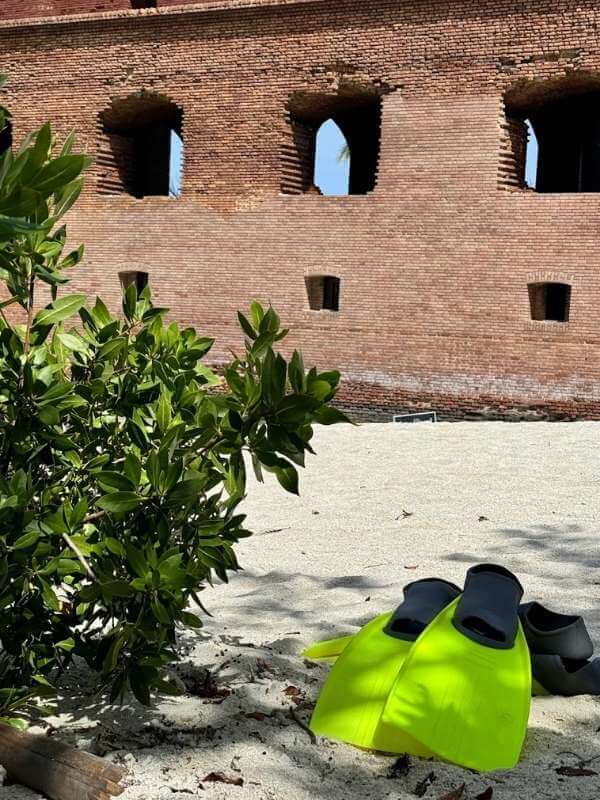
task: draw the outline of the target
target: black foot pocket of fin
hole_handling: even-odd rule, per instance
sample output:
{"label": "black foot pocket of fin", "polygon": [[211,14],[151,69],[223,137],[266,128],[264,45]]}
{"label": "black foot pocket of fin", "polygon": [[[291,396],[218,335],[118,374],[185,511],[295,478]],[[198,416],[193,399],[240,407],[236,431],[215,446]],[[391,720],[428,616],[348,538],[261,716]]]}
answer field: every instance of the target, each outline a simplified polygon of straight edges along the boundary
{"label": "black foot pocket of fin", "polygon": [[563,659],[557,655],[544,655],[532,655],[532,670],[534,679],[547,691],[552,694],[565,696],[588,695],[600,695],[600,658],[592,661]]}
{"label": "black foot pocket of fin", "polygon": [[565,659],[578,660],[587,660],[593,655],[593,645],[584,621],[581,616],[563,614],[552,611],[536,601],[520,605],[519,614],[530,650],[534,654],[558,655]]}
{"label": "black foot pocket of fin", "polygon": [[480,564],[468,570],[463,594],[457,606],[453,619],[454,626],[466,637],[485,646],[498,649],[512,649],[518,630],[518,608],[523,592],[520,582],[510,571],[498,565]]}
{"label": "black foot pocket of fin", "polygon": [[460,594],[460,589],[454,584],[439,578],[421,579],[404,587],[404,601],[394,612],[384,631],[388,636],[408,641],[415,641],[422,632],[436,616]]}

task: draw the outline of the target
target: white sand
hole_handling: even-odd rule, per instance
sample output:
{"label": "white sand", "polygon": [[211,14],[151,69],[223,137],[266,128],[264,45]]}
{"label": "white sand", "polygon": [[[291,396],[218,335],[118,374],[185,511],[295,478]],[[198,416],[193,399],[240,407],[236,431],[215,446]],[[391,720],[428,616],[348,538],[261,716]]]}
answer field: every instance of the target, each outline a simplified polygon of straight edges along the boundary
{"label": "white sand", "polygon": [[[519,800],[551,798],[591,800],[600,796],[600,775],[571,777],[558,775],[555,768],[598,756],[589,768],[600,770],[600,698],[546,698],[534,700],[528,738],[520,765],[512,771],[483,777],[455,767],[413,759],[406,777],[388,778],[393,759],[322,740],[314,745],[304,730],[286,714],[292,700],[283,690],[298,687],[296,714],[306,722],[328,668],[309,666],[297,654],[314,639],[352,632],[376,614],[398,605],[404,583],[436,574],[461,583],[467,567],[477,561],[496,560],[518,573],[528,599],[536,598],[558,610],[583,613],[600,652],[600,556],[598,530],[600,522],[600,423],[462,423],[412,426],[370,425],[319,430],[316,440],[317,455],[301,477],[301,499],[285,495],[271,478],[265,486],[251,486],[246,508],[255,536],[237,548],[244,572],[203,596],[215,616],[200,633],[189,635],[180,674],[218,668],[217,684],[233,690],[220,704],[189,695],[159,703],[155,709],[98,707],[81,695],[59,721],[61,737],[109,755],[131,769],[123,800],[158,800],[194,796],[217,800],[305,800],[324,797],[334,800],[404,799],[414,797],[417,784],[433,771],[435,779],[423,796],[435,799],[466,782],[465,798],[474,798],[491,785],[495,800]],[[244,779],[243,787],[201,781],[210,771]],[[0,788],[0,800],[29,800],[36,795],[16,787]],[[255,711],[268,715],[263,720],[245,717]]]}

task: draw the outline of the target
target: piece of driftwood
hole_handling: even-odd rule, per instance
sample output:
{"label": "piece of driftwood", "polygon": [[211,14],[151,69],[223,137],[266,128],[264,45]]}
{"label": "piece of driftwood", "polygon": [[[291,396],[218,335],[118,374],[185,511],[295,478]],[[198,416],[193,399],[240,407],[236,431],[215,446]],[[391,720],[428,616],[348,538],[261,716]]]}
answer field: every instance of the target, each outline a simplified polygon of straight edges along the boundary
{"label": "piece of driftwood", "polygon": [[96,756],[73,748],[53,738],[19,731],[5,724],[0,723],[0,763],[6,770],[11,779],[43,794],[52,800],[109,800],[113,796],[120,794],[125,790],[120,784],[125,772],[119,767]]}

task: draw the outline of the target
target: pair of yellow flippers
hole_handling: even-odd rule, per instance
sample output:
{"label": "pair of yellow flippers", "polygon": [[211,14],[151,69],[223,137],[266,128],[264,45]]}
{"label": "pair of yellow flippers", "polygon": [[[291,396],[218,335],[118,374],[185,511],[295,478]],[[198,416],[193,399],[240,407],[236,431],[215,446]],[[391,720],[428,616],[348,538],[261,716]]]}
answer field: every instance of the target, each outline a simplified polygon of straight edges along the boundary
{"label": "pair of yellow flippers", "polygon": [[495,565],[480,565],[469,570],[463,593],[451,584],[435,579],[414,582],[405,588],[405,602],[393,613],[383,614],[370,621],[355,635],[318,643],[303,653],[307,657],[335,661],[322,689],[311,720],[311,729],[317,734],[374,750],[438,758],[480,771],[509,768],[517,763],[525,736],[531,696],[531,672],[528,647],[516,613],[523,589],[511,572]]}

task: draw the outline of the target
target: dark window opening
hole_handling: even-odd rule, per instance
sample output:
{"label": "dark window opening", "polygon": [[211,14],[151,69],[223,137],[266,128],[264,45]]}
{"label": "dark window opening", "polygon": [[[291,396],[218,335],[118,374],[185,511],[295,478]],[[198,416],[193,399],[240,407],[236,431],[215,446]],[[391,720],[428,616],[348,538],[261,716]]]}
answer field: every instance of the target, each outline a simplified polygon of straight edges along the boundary
{"label": "dark window opening", "polygon": [[0,131],[0,154],[3,153],[12,148],[13,143],[12,124],[8,118],[5,123],[5,127]]}
{"label": "dark window opening", "polygon": [[138,297],[148,284],[148,273],[144,271],[124,271],[119,273],[119,277],[123,292],[132,285],[136,286]]}
{"label": "dark window opening", "polygon": [[[316,189],[323,194],[367,194],[375,188],[378,172],[381,132],[381,94],[373,89],[344,84],[337,94],[300,93],[293,96],[288,106],[288,139],[283,147],[282,160],[282,192],[289,194],[299,194]],[[348,172],[344,183],[334,182],[334,190],[328,190],[322,177],[323,161],[327,161],[330,169],[337,165],[339,173]],[[334,144],[326,158],[322,157],[322,137],[329,134]]]}
{"label": "dark window opening", "polygon": [[536,188],[541,192],[600,192],[600,97],[600,93],[593,94],[569,98],[551,104],[532,116],[532,124],[537,136],[539,147]]}
{"label": "dark window opening", "polygon": [[149,196],[179,196],[181,192],[181,180],[183,157],[182,124],[182,110],[166,98],[154,94],[141,93],[114,102],[101,116],[104,139],[98,158],[101,173],[99,183],[100,192],[104,194],[126,193],[138,198]]}
{"label": "dark window opening", "polygon": [[513,177],[522,186],[527,186],[543,193],[581,193],[600,192],[600,77],[580,72],[575,72],[560,79],[519,84],[506,95],[505,102],[507,115],[505,129],[509,133],[502,145],[501,161],[507,162],[514,157],[516,166]]}
{"label": "dark window opening", "polygon": [[340,279],[335,276],[309,276],[305,278],[306,288],[310,310],[324,310],[339,311],[340,293]]}
{"label": "dark window opening", "polygon": [[130,0],[132,9],[149,8],[157,8],[157,0]]}
{"label": "dark window opening", "polygon": [[537,283],[528,285],[531,314],[532,320],[537,320],[561,322],[568,322],[569,318],[571,289],[570,285],[561,283]]}

